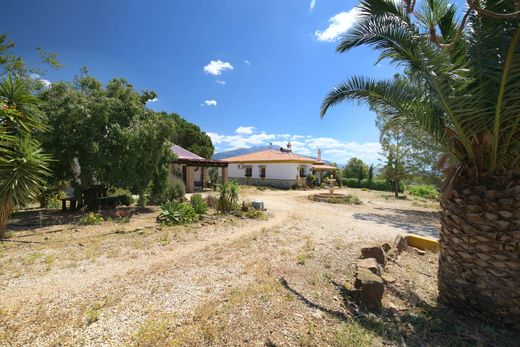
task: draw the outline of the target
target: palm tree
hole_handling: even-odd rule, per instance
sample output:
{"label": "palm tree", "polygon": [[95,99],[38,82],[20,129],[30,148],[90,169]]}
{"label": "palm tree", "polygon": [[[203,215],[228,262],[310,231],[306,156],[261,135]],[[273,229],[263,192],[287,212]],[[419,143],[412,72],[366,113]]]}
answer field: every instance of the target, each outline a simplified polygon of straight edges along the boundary
{"label": "palm tree", "polygon": [[480,317],[496,319],[509,324],[520,326],[520,194],[520,4],[516,1],[490,0],[467,0],[468,6],[459,22],[456,18],[456,8],[446,0],[425,0],[420,8],[411,0],[404,0],[399,3],[389,0],[363,0],[359,6],[360,16],[357,22],[342,38],[337,48],[338,52],[346,52],[355,47],[368,45],[380,53],[380,59],[388,59],[402,68],[406,77],[380,81],[362,77],[353,77],[339,85],[328,94],[321,108],[322,118],[331,106],[344,101],[361,101],[377,107],[392,115],[389,126],[405,123],[431,135],[453,159],[456,165],[447,170],[441,202],[441,225],[438,282],[440,302]]}
{"label": "palm tree", "polygon": [[16,206],[25,204],[35,198],[44,184],[44,179],[48,174],[48,164],[51,158],[42,152],[40,144],[30,137],[36,131],[45,129],[42,123],[34,114],[30,108],[39,100],[30,94],[21,80],[8,76],[0,85],[0,223],[0,238],[4,237],[5,229],[9,216]]}

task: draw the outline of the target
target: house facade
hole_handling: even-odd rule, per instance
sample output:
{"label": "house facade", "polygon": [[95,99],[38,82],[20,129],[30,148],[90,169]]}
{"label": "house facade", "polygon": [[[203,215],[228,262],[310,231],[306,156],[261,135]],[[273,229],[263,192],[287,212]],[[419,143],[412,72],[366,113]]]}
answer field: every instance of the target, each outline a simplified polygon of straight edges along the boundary
{"label": "house facade", "polygon": [[292,152],[291,145],[289,142],[287,148],[273,149],[269,149],[257,152],[222,159],[229,164],[228,175],[229,179],[244,184],[262,186],[270,186],[285,189],[289,189],[299,185],[305,185],[307,175],[316,174],[320,183],[323,176],[323,172],[331,171],[335,171],[336,167],[326,165],[321,160],[321,152],[318,152],[318,159],[313,158],[300,155]]}

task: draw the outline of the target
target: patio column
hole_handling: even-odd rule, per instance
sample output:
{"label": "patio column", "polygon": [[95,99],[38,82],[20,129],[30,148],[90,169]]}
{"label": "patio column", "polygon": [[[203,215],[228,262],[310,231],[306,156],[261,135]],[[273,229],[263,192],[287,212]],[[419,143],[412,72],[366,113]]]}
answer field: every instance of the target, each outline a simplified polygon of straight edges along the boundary
{"label": "patio column", "polygon": [[186,193],[190,193],[194,192],[194,167],[190,166],[186,166]]}
{"label": "patio column", "polygon": [[205,167],[201,167],[201,187],[202,191],[204,190],[205,186]]}
{"label": "patio column", "polygon": [[222,167],[222,183],[227,183],[228,181],[228,167]]}

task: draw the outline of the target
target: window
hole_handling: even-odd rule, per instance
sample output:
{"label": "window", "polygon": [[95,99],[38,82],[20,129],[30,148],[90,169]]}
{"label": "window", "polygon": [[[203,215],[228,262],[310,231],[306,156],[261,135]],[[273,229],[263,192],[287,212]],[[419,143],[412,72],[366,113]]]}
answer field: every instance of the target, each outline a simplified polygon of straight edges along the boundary
{"label": "window", "polygon": [[246,167],[245,170],[245,177],[252,177],[252,167]]}
{"label": "window", "polygon": [[299,177],[303,177],[307,176],[305,174],[305,167],[301,166],[303,167],[300,167],[299,172]]}
{"label": "window", "polygon": [[261,178],[265,178],[266,176],[266,167],[260,167],[260,176]]}

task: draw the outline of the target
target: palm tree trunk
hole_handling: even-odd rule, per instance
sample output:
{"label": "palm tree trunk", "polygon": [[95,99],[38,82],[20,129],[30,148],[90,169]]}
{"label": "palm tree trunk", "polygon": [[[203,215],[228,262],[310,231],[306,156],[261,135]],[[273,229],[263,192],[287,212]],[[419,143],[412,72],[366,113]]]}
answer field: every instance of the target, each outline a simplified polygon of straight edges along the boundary
{"label": "palm tree trunk", "polygon": [[450,192],[441,200],[441,224],[439,268],[438,276],[439,302],[476,317],[495,320],[520,329],[520,176],[509,173],[500,176],[481,178],[479,183],[466,177],[459,177],[454,181]]}
{"label": "palm tree trunk", "polygon": [[6,202],[6,203],[0,206],[0,239],[1,239],[5,238],[5,234],[6,228],[9,218],[10,215],[13,209],[13,205],[9,202]]}

